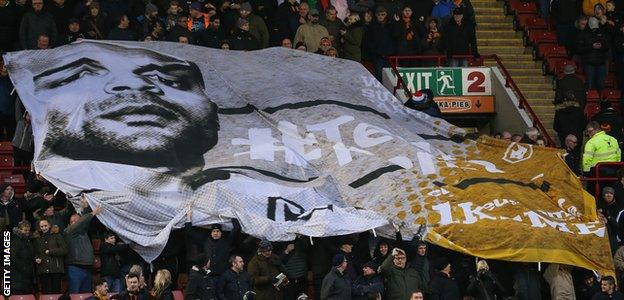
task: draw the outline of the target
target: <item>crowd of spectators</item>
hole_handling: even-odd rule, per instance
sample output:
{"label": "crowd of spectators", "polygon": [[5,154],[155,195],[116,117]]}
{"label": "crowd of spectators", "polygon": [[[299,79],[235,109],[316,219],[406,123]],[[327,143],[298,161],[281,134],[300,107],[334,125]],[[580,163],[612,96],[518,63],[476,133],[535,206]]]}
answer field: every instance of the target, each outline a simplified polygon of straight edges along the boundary
{"label": "crowd of spectators", "polygon": [[[140,41],[167,41],[193,44],[213,48],[240,50],[255,50],[275,46],[291,48],[368,63],[375,67],[376,73],[380,77],[381,68],[388,66],[387,57],[391,55],[478,55],[476,42],[474,10],[469,0],[424,0],[396,1],[348,0],[335,1],[313,0],[299,2],[295,0],[254,0],[247,2],[236,0],[202,1],[197,2],[169,0],[146,1],[142,0],[47,0],[0,0],[0,52],[24,49],[45,49],[67,44],[82,39]],[[453,66],[467,66],[467,60],[453,60],[449,62]]]}

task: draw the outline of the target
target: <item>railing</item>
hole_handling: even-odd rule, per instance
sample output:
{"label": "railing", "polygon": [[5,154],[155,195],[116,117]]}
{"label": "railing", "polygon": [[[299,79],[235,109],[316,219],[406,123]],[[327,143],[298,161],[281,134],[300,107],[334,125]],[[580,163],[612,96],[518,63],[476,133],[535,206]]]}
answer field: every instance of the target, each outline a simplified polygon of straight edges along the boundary
{"label": "railing", "polygon": [[593,177],[582,177],[581,180],[588,182],[595,182],[594,189],[594,198],[599,199],[601,192],[601,182],[608,181],[615,181],[619,180],[619,177],[602,177],[600,174],[600,169],[607,167],[619,166],[620,168],[624,167],[624,163],[620,162],[606,162],[602,163],[598,163],[594,168],[594,172]]}
{"label": "railing", "polygon": [[[533,126],[537,128],[550,146],[555,146],[554,140],[550,136],[545,128],[516,84],[498,56],[494,54],[495,55],[483,55],[478,59],[474,59],[474,56],[464,55],[453,56],[453,58],[460,59],[468,59],[473,61],[478,60],[480,66],[484,60],[492,60],[496,61],[497,65],[505,77],[505,87],[511,88],[514,93],[519,99],[519,103],[518,107],[525,110],[529,115],[533,122]],[[396,91],[402,87],[407,97],[410,98],[411,94],[400,75],[397,68],[400,62],[407,61],[429,61],[436,60],[438,68],[439,67],[444,65],[442,63],[446,61],[446,56],[440,55],[428,55],[424,56],[392,56],[388,58],[393,72],[397,78],[397,84],[395,85],[393,93],[396,95]]]}

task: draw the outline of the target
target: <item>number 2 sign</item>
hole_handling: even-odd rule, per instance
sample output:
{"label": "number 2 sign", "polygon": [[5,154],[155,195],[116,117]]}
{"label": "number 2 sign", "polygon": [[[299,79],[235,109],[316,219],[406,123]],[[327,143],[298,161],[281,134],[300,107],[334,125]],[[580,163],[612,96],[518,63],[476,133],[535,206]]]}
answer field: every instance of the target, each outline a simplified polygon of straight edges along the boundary
{"label": "number 2 sign", "polygon": [[489,68],[463,68],[462,71],[463,91],[463,95],[492,95],[491,85],[490,70]]}

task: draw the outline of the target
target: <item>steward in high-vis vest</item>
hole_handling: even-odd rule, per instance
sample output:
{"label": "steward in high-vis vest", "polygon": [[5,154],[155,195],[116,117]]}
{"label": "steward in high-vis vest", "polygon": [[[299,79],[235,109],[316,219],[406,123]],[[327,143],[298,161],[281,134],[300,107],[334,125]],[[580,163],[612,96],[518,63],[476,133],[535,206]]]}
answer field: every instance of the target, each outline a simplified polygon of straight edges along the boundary
{"label": "steward in high-vis vest", "polygon": [[599,123],[594,121],[589,123],[586,128],[586,131],[590,138],[585,145],[582,160],[582,168],[583,172],[589,172],[591,168],[595,167],[596,164],[604,162],[620,162],[621,158],[621,153],[618,142],[616,139],[602,131]]}

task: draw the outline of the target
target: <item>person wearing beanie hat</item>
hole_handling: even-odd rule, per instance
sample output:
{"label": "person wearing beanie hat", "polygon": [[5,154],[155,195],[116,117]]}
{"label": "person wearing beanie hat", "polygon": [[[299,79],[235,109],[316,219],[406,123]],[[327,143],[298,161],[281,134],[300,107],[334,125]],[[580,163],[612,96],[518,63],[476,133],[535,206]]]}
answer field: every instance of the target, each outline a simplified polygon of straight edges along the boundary
{"label": "person wearing beanie hat", "polygon": [[471,55],[475,58],[480,58],[477,47],[475,28],[475,24],[469,20],[466,20],[464,14],[464,10],[461,6],[453,10],[452,20],[449,21],[445,27],[441,35],[442,37],[440,43],[442,49],[445,50],[447,58],[447,62],[450,67],[468,67],[468,60],[464,58],[453,58],[453,56],[460,55]]}
{"label": "person wearing beanie hat", "polygon": [[618,222],[617,218],[619,214],[622,209],[622,205],[617,200],[615,196],[615,190],[611,187],[607,186],[602,189],[602,201],[598,204],[599,210],[602,214],[607,220],[613,232],[610,232],[610,234],[617,234]]}
{"label": "person wearing beanie hat", "polygon": [[405,102],[404,105],[409,108],[420,111],[434,117],[441,117],[441,111],[438,105],[434,100],[433,92],[429,89],[423,89],[416,92],[412,94],[412,97]]}
{"label": "person wearing beanie hat", "polygon": [[[223,233],[221,224],[210,224],[210,237],[203,242],[203,253],[207,254],[209,259],[212,261],[211,276],[220,276],[228,267],[228,260],[234,247],[234,243],[238,238],[241,229],[240,224],[237,219],[232,219],[233,230],[227,235]],[[186,219],[189,223],[190,220]]]}
{"label": "person wearing beanie hat", "polygon": [[410,262],[410,266],[416,270],[420,274],[421,284],[425,287],[427,287],[430,281],[431,262],[427,254],[427,244],[423,241],[418,241],[416,248],[416,254]]}
{"label": "person wearing beanie hat", "polygon": [[232,50],[241,50],[250,51],[260,49],[260,44],[257,38],[249,32],[250,28],[249,20],[243,18],[239,18],[236,23],[236,28],[233,33],[230,46]]}
{"label": "person wearing beanie hat", "polygon": [[345,271],[347,268],[348,263],[344,254],[338,253],[333,257],[332,262],[333,267],[329,273],[324,278],[322,282],[321,289],[320,299],[352,299],[351,280],[346,276]]}
{"label": "person wearing beanie hat", "polygon": [[424,288],[420,280],[420,276],[415,269],[407,266],[406,255],[405,251],[399,248],[394,248],[389,256],[384,261],[379,269],[380,275],[385,279],[386,287],[386,293],[387,299],[409,299],[412,291]]}
{"label": "person wearing beanie hat", "polygon": [[259,43],[259,48],[265,48],[269,46],[269,32],[265,22],[264,22],[263,18],[253,13],[252,5],[248,2],[245,2],[240,5],[239,14],[240,18],[248,21],[249,25],[249,33],[254,36]]}
{"label": "person wearing beanie hat", "polygon": [[[254,299],[266,300],[279,299],[282,297],[282,291],[275,286],[279,281],[278,275],[282,275],[285,276],[286,271],[279,257],[272,252],[273,248],[271,244],[267,239],[260,240],[258,252],[250,261],[248,267],[248,272],[253,285],[253,290],[256,294]],[[287,277],[283,282],[288,282]]]}
{"label": "person wearing beanie hat", "polygon": [[8,228],[12,228],[17,226],[19,222],[22,218],[22,211],[23,207],[14,197],[14,191],[12,186],[7,183],[2,182],[0,185],[0,216],[8,216]]}
{"label": "person wearing beanie hat", "polygon": [[586,78],[586,89],[595,89],[601,92],[604,88],[604,84],[607,73],[607,64],[608,54],[610,50],[610,45],[609,41],[610,37],[607,31],[600,27],[600,23],[598,19],[592,16],[588,21],[589,30],[579,33],[576,42],[578,52],[581,56],[581,59]]}
{"label": "person wearing beanie hat", "polygon": [[450,276],[451,269],[451,265],[449,259],[445,257],[440,257],[435,261],[434,266],[435,271],[430,282],[429,287],[429,291],[432,299],[461,299],[459,287],[455,279]]}
{"label": "person wearing beanie hat", "polygon": [[301,42],[305,43],[308,52],[316,52],[320,44],[321,38],[330,36],[329,32],[324,26],[319,24],[319,19],[320,21],[318,10],[311,9],[307,16],[307,22],[299,26],[296,32],[294,40],[295,43]]}
{"label": "person wearing beanie hat", "polygon": [[[557,79],[556,83],[555,98],[555,105],[559,104],[565,101],[565,96],[568,91],[572,91],[582,111],[584,109],[586,101],[586,94],[585,83],[579,78],[575,75],[576,69],[573,64],[568,64],[563,68],[564,76],[561,78]],[[564,134],[562,138],[566,138]]]}
{"label": "person wearing beanie hat", "polygon": [[189,13],[190,17],[187,22],[187,29],[191,32],[199,32],[209,27],[210,23],[210,16],[203,12],[203,7],[201,3],[197,2],[193,2],[189,8]]}
{"label": "person wearing beanie hat", "polygon": [[153,33],[155,28],[165,28],[164,22],[161,21],[158,15],[158,7],[151,3],[147,3],[144,11],[144,15],[137,17],[138,22],[140,31],[139,33],[141,36],[145,36],[149,35]]}
{"label": "person wearing beanie hat", "polygon": [[362,274],[353,282],[352,289],[353,300],[366,300],[370,294],[375,294],[379,293],[383,295],[384,289],[383,279],[378,275],[376,273],[378,266],[371,261],[366,263],[362,265]]}

